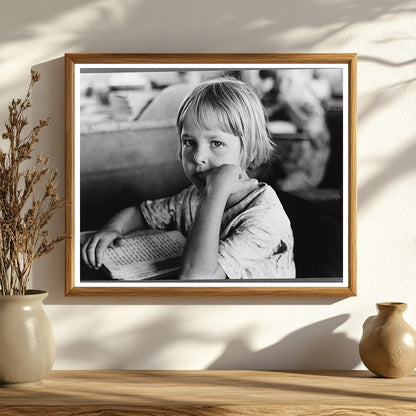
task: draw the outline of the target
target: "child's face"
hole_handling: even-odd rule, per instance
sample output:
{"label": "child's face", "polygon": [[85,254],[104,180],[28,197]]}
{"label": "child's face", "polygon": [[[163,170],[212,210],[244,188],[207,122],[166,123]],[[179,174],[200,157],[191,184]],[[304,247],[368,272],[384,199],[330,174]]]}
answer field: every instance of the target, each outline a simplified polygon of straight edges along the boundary
{"label": "child's face", "polygon": [[211,170],[224,164],[231,164],[241,166],[242,154],[242,150],[240,138],[229,133],[224,132],[216,128],[209,130],[200,128],[192,118],[186,116],[183,126],[180,139],[181,143],[181,153],[182,163],[186,176],[201,192],[205,186],[206,174]]}

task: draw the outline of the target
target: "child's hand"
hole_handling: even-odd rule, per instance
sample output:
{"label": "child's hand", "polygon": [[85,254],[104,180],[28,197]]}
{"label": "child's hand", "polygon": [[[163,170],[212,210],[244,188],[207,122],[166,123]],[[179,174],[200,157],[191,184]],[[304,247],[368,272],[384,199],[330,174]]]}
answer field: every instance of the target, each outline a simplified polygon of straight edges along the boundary
{"label": "child's hand", "polygon": [[106,249],[110,246],[123,246],[126,241],[123,237],[118,231],[105,228],[90,236],[89,236],[83,245],[81,251],[82,257],[85,263],[91,268],[99,269],[101,267],[104,253]]}
{"label": "child's hand", "polygon": [[258,180],[248,178],[246,173],[239,166],[231,164],[224,164],[209,171],[206,177],[206,186],[207,190],[211,190],[213,192],[223,192],[226,197],[231,196],[230,195],[249,190],[258,184]]}

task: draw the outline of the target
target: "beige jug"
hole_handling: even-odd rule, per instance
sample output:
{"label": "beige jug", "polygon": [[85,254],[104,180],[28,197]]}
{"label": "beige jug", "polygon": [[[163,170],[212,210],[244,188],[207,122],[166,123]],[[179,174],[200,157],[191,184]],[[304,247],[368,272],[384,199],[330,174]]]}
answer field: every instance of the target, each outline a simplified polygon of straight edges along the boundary
{"label": "beige jug", "polygon": [[364,323],[363,328],[363,334],[359,346],[360,357],[367,368],[377,375],[390,378],[400,378],[405,376],[411,372],[416,366],[416,331],[403,319],[403,313],[407,308],[407,304],[403,303],[377,303],[378,315],[369,317]]}
{"label": "beige jug", "polygon": [[26,386],[38,384],[47,376],[53,365],[55,357],[55,344],[51,324],[43,308],[42,301],[47,297],[48,293],[44,291],[34,290],[28,290],[25,295],[0,295],[0,387]]}

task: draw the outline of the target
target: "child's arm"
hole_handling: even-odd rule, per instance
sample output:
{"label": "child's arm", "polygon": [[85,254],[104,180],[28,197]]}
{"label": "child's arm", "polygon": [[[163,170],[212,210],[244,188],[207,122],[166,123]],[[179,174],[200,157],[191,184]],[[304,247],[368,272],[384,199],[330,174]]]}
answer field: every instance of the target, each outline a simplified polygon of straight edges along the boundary
{"label": "child's arm", "polygon": [[108,223],[97,232],[90,236],[83,245],[81,251],[82,257],[85,263],[90,267],[97,269],[101,268],[104,253],[108,246],[112,244],[120,246],[126,243],[122,236],[127,233],[135,230],[147,228],[147,225],[140,210],[136,207],[129,207],[122,210],[113,217],[111,219]]}
{"label": "child's arm", "polygon": [[184,280],[207,279],[223,279],[227,276],[218,262],[218,252],[220,228],[223,214],[226,207],[233,199],[238,200],[242,199],[240,194],[245,193],[257,184],[257,180],[248,179],[243,175],[241,170],[238,166],[226,164],[210,171],[206,179],[206,184],[200,204],[191,230],[188,236],[186,244],[182,258],[182,262],[179,274],[179,278]]}

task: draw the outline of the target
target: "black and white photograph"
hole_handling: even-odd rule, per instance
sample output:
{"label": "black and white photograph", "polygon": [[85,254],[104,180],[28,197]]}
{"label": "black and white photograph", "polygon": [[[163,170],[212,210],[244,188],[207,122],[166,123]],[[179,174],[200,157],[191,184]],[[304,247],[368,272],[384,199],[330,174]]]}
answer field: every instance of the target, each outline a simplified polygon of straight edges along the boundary
{"label": "black and white photograph", "polygon": [[67,243],[67,294],[90,294],[175,295],[180,294],[301,295],[315,294],[352,296],[355,291],[355,79],[355,58],[351,55],[310,56],[248,55],[233,57],[200,55],[177,55],[177,59],[157,56],[66,54],[67,178],[67,229],[72,239]]}

